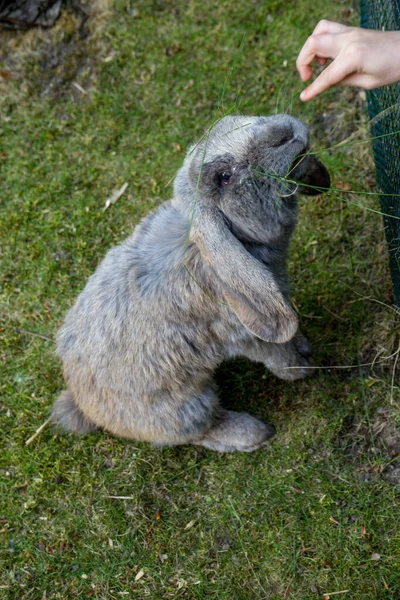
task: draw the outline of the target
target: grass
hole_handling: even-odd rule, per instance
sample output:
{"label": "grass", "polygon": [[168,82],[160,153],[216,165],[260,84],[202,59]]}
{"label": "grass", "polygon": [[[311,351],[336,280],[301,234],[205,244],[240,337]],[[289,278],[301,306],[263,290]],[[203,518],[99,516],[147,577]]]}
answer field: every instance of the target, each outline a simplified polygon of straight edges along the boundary
{"label": "grass", "polygon": [[[336,598],[357,600],[399,599],[400,579],[399,480],[395,478],[400,416],[398,378],[395,370],[399,339],[398,317],[393,308],[383,229],[375,196],[350,194],[348,190],[375,191],[370,145],[362,142],[369,136],[363,100],[356,90],[336,89],[305,106],[297,99],[302,86],[293,67],[298,50],[316,21],[327,16],[325,1],[213,2],[118,2],[101,6],[82,31],[79,15],[67,11],[53,30],[7,35],[1,54],[0,100],[1,238],[1,392],[0,599],[132,598],[290,599]],[[64,314],[108,248],[124,239],[144,214],[171,196],[171,181],[189,144],[197,140],[216,116],[224,80],[234,64],[222,107],[245,115],[289,111],[311,124],[316,149],[333,148],[321,155],[332,174],[335,191],[314,199],[304,197],[291,252],[292,293],[305,333],[313,343],[318,371],[314,378],[295,384],[283,383],[244,359],[223,365],[217,376],[223,402],[235,409],[247,410],[276,425],[277,435],[270,447],[251,455],[222,455],[189,447],[157,449],[100,434],[81,439],[46,428],[28,448],[24,443],[46,419],[63,380],[52,342],[27,332],[53,339]],[[356,23],[349,4],[341,0],[329,8],[329,18]],[[127,181],[128,189],[116,204],[103,211],[107,198]],[[335,147],[344,138],[353,143]]]}

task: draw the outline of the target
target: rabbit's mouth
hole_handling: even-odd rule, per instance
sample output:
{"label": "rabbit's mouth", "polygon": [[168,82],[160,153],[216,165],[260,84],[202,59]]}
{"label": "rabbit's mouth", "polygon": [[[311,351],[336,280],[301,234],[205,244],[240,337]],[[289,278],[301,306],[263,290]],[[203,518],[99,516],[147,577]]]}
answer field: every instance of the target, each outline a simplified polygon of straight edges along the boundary
{"label": "rabbit's mouth", "polygon": [[297,181],[296,182],[301,181],[301,178],[304,177],[308,169],[307,168],[310,156],[308,147],[305,147],[303,151],[294,158],[290,166],[289,172],[286,177]]}
{"label": "rabbit's mouth", "polygon": [[305,149],[305,151],[296,157],[292,163],[287,178],[297,184],[301,184],[299,188],[299,192],[309,195],[317,195],[329,189],[330,185],[330,175],[326,168],[316,155]]}

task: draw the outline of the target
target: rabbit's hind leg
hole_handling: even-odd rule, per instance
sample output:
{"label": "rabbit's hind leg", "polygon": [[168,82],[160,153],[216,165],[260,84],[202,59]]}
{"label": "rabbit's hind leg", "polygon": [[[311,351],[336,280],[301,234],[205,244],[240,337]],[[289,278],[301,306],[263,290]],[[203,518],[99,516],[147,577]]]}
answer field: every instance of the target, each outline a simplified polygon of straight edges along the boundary
{"label": "rabbit's hind leg", "polygon": [[246,413],[240,413],[232,411],[221,410],[216,417],[212,426],[201,438],[192,442],[193,444],[203,446],[210,449],[222,452],[231,452],[236,451],[251,452],[260,448],[266,444],[275,434],[275,429],[271,426]]}
{"label": "rabbit's hind leg", "polygon": [[223,410],[219,404],[219,399],[211,382],[204,388],[202,392],[184,401],[177,410],[169,411],[160,403],[159,407],[160,411],[156,418],[153,411],[153,424],[155,435],[151,441],[156,445],[184,445],[188,444],[203,446],[212,450],[224,452],[240,451],[249,452],[261,447],[274,435],[275,431],[272,427],[245,413],[240,413]]}
{"label": "rabbit's hind leg", "polygon": [[189,445],[211,427],[215,413],[218,409],[219,403],[213,384],[209,383],[201,392],[190,396],[177,404],[175,398],[168,394],[153,403],[145,415],[141,429],[146,433],[141,439],[149,441],[155,446]]}

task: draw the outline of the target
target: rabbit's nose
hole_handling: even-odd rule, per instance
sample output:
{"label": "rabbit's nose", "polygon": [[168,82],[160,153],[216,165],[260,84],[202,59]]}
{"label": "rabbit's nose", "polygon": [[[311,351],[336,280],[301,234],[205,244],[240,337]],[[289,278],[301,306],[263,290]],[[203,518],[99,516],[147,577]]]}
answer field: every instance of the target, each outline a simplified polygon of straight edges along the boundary
{"label": "rabbit's nose", "polygon": [[296,119],[292,119],[292,126],[294,135],[293,136],[294,140],[302,143],[306,148],[309,143],[309,132],[307,126],[303,122]]}
{"label": "rabbit's nose", "polygon": [[257,132],[265,141],[268,146],[273,147],[279,147],[293,141],[299,142],[305,146],[308,146],[309,134],[307,126],[301,121],[287,114],[280,114],[267,117],[259,117],[255,123],[255,128]]}
{"label": "rabbit's nose", "polygon": [[287,143],[291,142],[294,136],[294,131],[292,126],[289,124],[284,126],[280,125],[273,125],[268,128],[266,133],[267,141],[269,146],[274,147],[282,146]]}

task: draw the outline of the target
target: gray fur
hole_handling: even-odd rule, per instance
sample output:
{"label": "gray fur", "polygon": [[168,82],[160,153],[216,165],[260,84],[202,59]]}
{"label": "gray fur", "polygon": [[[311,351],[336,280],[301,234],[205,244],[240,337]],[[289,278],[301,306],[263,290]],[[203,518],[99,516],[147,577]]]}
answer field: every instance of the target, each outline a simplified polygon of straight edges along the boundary
{"label": "gray fur", "polygon": [[68,390],[61,393],[53,407],[52,416],[52,420],[59,425],[65,430],[80,434],[87,434],[96,430],[98,428],[92,422],[88,420],[79,408],[74,401],[73,394]]}
{"label": "gray fur", "polygon": [[[175,180],[173,198],[143,219],[129,238],[108,253],[67,315],[57,337],[57,350],[64,363],[64,374],[70,392],[63,392],[53,407],[53,421],[80,434],[98,426],[114,434],[159,445],[194,444],[221,451],[252,451],[262,446],[274,433],[273,428],[246,414],[222,410],[212,380],[214,371],[224,359],[241,355],[260,362],[280,377],[291,380],[308,375],[309,346],[298,330],[297,318],[288,300],[289,291],[286,262],[289,241],[297,219],[297,185],[282,180],[293,168],[294,160],[308,148],[308,132],[304,124],[286,115],[271,117],[225,117],[189,152]],[[302,182],[329,187],[329,174],[318,160],[309,155],[299,160],[288,179],[300,178]]]}

